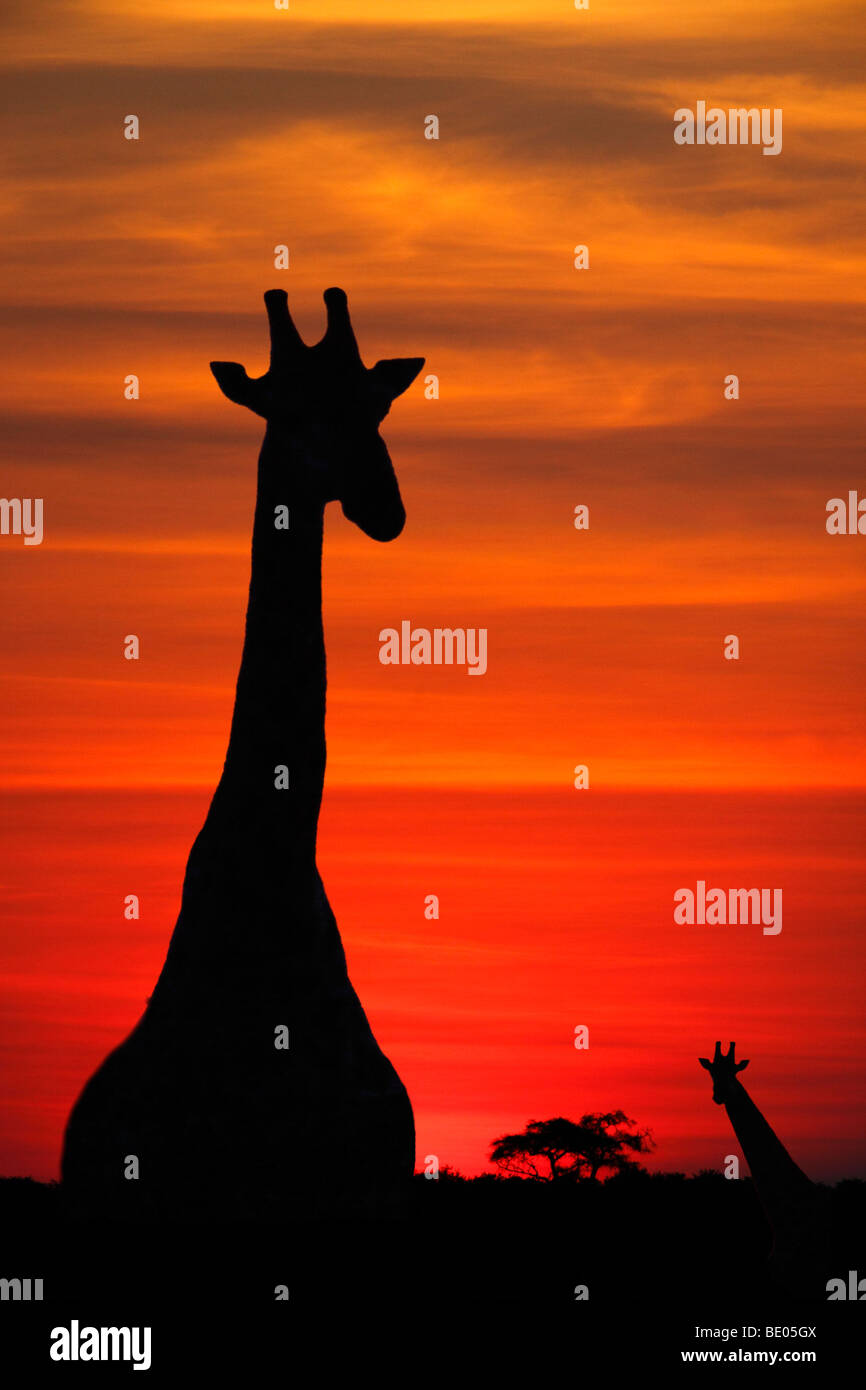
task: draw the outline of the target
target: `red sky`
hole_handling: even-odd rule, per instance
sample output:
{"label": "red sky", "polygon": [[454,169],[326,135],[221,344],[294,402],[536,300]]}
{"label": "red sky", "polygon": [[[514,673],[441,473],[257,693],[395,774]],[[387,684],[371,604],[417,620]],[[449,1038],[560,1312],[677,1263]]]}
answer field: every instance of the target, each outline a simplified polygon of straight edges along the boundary
{"label": "red sky", "polygon": [[[335,514],[328,519],[325,584],[329,671],[329,759],[321,863],[362,1001],[415,1101],[420,1152],[477,1172],[495,1135],[534,1118],[621,1107],[655,1132],[659,1167],[717,1166],[736,1147],[695,1056],[735,1035],[757,1099],[806,1170],[820,1177],[864,1172],[862,933],[864,538],[826,535],[825,502],[866,484],[863,467],[863,23],[848,4],[742,4],[595,3],[583,14],[558,1],[424,4],[368,3],[152,3],[145,12],[88,0],[42,21],[38,7],[10,6],[3,37],[10,157],[0,210],[2,391],[7,443],[0,494],[45,498],[45,543],[0,536],[0,902],[0,1172],[56,1173],[64,1114],[91,1069],[134,1023],[158,973],[177,910],[185,858],[222,765],[242,632],[259,424],[220,398],[206,366],[215,356],[265,366],[263,289],[281,283],[309,340],[321,333],[323,288],[345,285],[365,358],[422,353],[441,382],[438,402],[416,385],[384,426],[410,515],[399,542],[377,548]],[[672,111],[697,102],[783,108],[784,152],[674,146]],[[489,629],[488,674],[380,665],[377,633],[401,622]],[[675,927],[672,893],[696,882],[784,888],[784,929]],[[142,894],[142,923],[122,920],[125,893]],[[121,659],[127,632],[141,636],[141,662]],[[590,765],[590,791],[571,788],[575,763]],[[725,634],[740,636],[740,662],[722,660]],[[576,1023],[590,1026],[589,1053],[570,1046]],[[124,401],[123,378],[141,375],[141,401]],[[140,115],[141,140],[121,138],[126,113]],[[590,245],[590,270],[573,270],[574,244]],[[440,894],[440,922],[423,920],[426,894]],[[292,269],[273,270],[273,246],[286,242]],[[590,506],[590,531],[573,530],[575,504]],[[423,140],[428,113],[440,115],[441,140]],[[729,372],[740,376],[740,400],[722,397]]]}

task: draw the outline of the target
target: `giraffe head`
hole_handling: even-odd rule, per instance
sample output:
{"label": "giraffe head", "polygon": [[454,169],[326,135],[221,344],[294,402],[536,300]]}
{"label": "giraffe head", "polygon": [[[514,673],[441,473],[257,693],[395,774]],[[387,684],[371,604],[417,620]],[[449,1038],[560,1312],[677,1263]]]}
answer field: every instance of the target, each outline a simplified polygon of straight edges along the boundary
{"label": "giraffe head", "polygon": [[212,372],[224,396],[258,414],[302,446],[299,456],[308,458],[312,476],[318,476],[324,501],[339,498],[348,517],[377,539],[389,539],[398,532],[405,517],[391,466],[378,463],[381,455],[367,449],[368,469],[352,465],[359,455],[358,442],[376,431],[396,398],[406,391],[425,363],[423,358],[379,360],[372,368],[364,367],[351,323],[346,294],[341,288],[324,291],[327,319],[325,335],[312,347],[303,341],[291,317],[285,290],[271,289],[264,296],[270,331],[270,359],[268,371],[259,378],[250,378],[241,363],[221,361],[210,362]]}
{"label": "giraffe head", "polygon": [[698,1059],[703,1068],[709,1071],[713,1082],[713,1101],[720,1106],[729,1099],[736,1082],[737,1074],[748,1066],[748,1060],[737,1062],[735,1058],[735,1042],[731,1042],[727,1053],[722,1054],[721,1043],[716,1041],[712,1061],[703,1057]]}

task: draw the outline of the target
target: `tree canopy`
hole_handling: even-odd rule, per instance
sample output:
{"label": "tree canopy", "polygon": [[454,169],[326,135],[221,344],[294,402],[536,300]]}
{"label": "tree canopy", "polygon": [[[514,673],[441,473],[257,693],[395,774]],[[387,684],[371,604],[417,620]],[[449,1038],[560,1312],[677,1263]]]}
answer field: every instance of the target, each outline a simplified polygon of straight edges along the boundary
{"label": "tree canopy", "polygon": [[654,1146],[649,1130],[637,1129],[636,1122],[620,1111],[585,1114],[576,1122],[560,1117],[547,1120],[529,1122],[522,1133],[503,1135],[494,1141],[490,1160],[506,1175],[538,1180],[597,1181],[601,1172],[619,1172],[638,1166],[633,1155],[649,1152]]}

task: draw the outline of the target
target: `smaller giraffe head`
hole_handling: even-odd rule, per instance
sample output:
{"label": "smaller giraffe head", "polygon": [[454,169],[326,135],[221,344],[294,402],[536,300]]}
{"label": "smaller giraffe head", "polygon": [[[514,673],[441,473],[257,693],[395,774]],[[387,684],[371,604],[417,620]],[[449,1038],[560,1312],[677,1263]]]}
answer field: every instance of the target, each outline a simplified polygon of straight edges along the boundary
{"label": "smaller giraffe head", "polygon": [[737,1074],[748,1066],[748,1059],[736,1063],[735,1054],[735,1042],[731,1042],[727,1053],[723,1054],[720,1041],[716,1041],[712,1061],[703,1057],[698,1059],[701,1065],[710,1072],[713,1082],[713,1101],[719,1105],[723,1105],[730,1096],[736,1081]]}

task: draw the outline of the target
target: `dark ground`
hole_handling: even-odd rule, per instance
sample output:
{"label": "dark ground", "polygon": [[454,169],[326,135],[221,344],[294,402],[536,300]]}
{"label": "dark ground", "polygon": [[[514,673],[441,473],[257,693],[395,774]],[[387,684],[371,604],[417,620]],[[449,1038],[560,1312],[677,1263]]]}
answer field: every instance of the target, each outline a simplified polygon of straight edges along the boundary
{"label": "dark ground", "polygon": [[[0,1376],[14,1352],[52,1378],[118,1378],[132,1373],[131,1365],[57,1365],[47,1358],[51,1328],[77,1318],[84,1323],[153,1326],[154,1380],[242,1358],[263,1373],[249,1384],[271,1384],[270,1368],[289,1367],[293,1348],[313,1341],[323,1366],[369,1353],[383,1371],[392,1358],[412,1383],[430,1359],[443,1356],[458,1325],[477,1340],[481,1368],[510,1349],[567,1346],[578,1363],[592,1355],[613,1366],[652,1371],[681,1364],[680,1351],[736,1348],[818,1351],[811,1373],[824,1379],[858,1340],[861,1360],[864,1304],[827,1302],[826,1279],[866,1274],[866,1183],[850,1181],[827,1190],[827,1255],[796,1295],[779,1293],[767,1272],[768,1230],[749,1181],[727,1181],[720,1175],[630,1175],[593,1186],[482,1178],[469,1181],[443,1173],[437,1182],[415,1177],[406,1220],[371,1225],[314,1223],[265,1230],[220,1225],[164,1229],[67,1223],[61,1188],[24,1179],[0,1179],[0,1277],[43,1277],[43,1303],[0,1303]],[[695,1327],[756,1326],[760,1337],[695,1340]],[[817,1327],[816,1338],[766,1338],[767,1327]],[[396,1336],[412,1342],[412,1369],[398,1358]],[[288,1285],[289,1302],[275,1300],[276,1285]],[[587,1285],[589,1300],[575,1300],[578,1285]]]}

